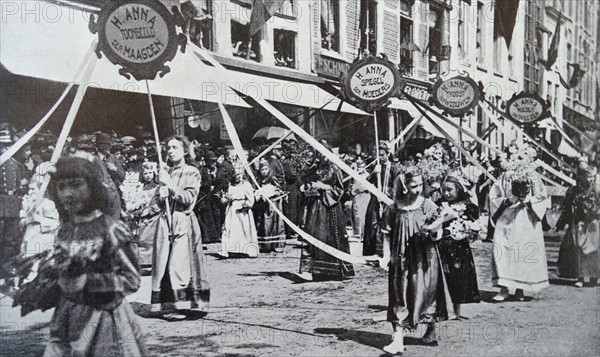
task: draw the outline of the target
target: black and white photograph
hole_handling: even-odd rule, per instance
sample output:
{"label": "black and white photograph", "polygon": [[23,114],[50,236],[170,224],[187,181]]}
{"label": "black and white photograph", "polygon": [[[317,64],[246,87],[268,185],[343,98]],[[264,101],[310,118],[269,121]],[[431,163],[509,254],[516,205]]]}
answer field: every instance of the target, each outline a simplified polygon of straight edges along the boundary
{"label": "black and white photograph", "polygon": [[600,356],[600,152],[600,0],[0,0],[0,356],[230,356]]}

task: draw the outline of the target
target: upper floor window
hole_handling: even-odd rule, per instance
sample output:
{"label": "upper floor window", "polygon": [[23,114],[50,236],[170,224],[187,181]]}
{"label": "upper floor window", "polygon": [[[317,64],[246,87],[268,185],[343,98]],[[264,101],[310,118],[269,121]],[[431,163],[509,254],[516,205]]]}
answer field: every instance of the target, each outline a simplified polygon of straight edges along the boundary
{"label": "upper floor window", "polygon": [[400,11],[401,15],[409,17],[413,16],[412,15],[412,5],[414,1],[415,0],[400,0]]}
{"label": "upper floor window", "polygon": [[484,31],[483,26],[486,20],[484,17],[484,6],[482,2],[477,2],[477,20],[476,26],[477,24],[476,33],[476,58],[477,62],[481,64],[484,62],[485,52]]}
{"label": "upper floor window", "polygon": [[409,76],[413,74],[413,53],[416,51],[420,51],[417,46],[413,41],[413,23],[412,19],[405,17],[401,17],[400,24],[400,63],[399,68],[402,75],[407,75]]}
{"label": "upper floor window", "polygon": [[458,42],[457,45],[458,53],[460,57],[465,57],[467,53],[466,38],[467,40],[465,23],[466,11],[466,5],[464,1],[460,1],[458,5],[458,9],[457,32],[457,38]]}
{"label": "upper floor window", "polygon": [[[231,20],[231,34],[232,52],[233,56],[251,60],[258,62],[261,62],[260,44],[261,36],[261,31],[258,31],[249,41],[248,36],[250,31],[249,24],[244,25],[234,20]],[[250,44],[250,48],[248,48]]]}
{"label": "upper floor window", "polygon": [[429,71],[431,80],[437,80],[437,74],[439,74],[439,61],[441,60],[442,50],[442,37],[444,29],[444,14],[443,10],[439,8],[431,7],[429,13],[430,17],[429,38],[428,48],[429,58]]}
{"label": "upper floor window", "polygon": [[324,49],[337,52],[340,52],[340,14],[339,1],[335,0],[321,0],[321,47]]}
{"label": "upper floor window", "polygon": [[187,21],[186,26],[191,41],[198,46],[207,49],[213,49],[213,33],[212,0],[190,0],[181,3],[181,10],[182,14]]}
{"label": "upper floor window", "polygon": [[296,68],[296,32],[276,29],[274,31],[274,55],[275,65],[281,67]]}

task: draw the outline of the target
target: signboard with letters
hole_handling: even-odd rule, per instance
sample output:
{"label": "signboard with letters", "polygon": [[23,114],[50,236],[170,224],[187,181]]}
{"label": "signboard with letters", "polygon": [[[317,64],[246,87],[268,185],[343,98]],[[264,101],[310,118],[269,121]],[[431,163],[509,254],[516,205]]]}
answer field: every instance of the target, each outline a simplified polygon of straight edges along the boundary
{"label": "signboard with letters", "polygon": [[507,102],[506,109],[506,113],[508,117],[517,122],[525,125],[532,124],[548,116],[550,106],[549,102],[545,101],[536,93],[524,91],[518,94],[514,94],[512,98]]}
{"label": "signboard with letters", "polygon": [[341,78],[343,96],[364,110],[369,112],[380,109],[388,105],[391,97],[396,95],[400,86],[400,77],[396,66],[385,58],[381,58],[373,56],[369,56],[358,62],[353,65],[345,76]]}
{"label": "signboard with letters", "polygon": [[403,88],[403,92],[419,100],[424,101],[428,101],[430,96],[429,89],[427,86],[423,86],[417,85],[413,83],[407,82]]}
{"label": "signboard with letters", "polygon": [[314,61],[314,68],[315,72],[323,76],[332,78],[339,79],[342,73],[347,73],[349,69],[350,65],[346,62],[338,59],[331,58],[321,55],[316,55]]}
{"label": "signboard with letters", "polygon": [[432,88],[432,100],[434,104],[448,114],[457,117],[461,117],[470,112],[476,107],[482,96],[482,86],[477,84],[473,79],[465,75],[458,75],[453,77],[440,79]]}
{"label": "signboard with letters", "polygon": [[184,34],[177,34],[176,27],[183,25],[183,18],[175,6],[172,14],[159,0],[116,0],[107,3],[100,13],[97,23],[93,15],[90,20],[90,32],[99,34],[99,41],[96,51],[99,56],[102,52],[109,61],[122,67],[118,72],[127,78],[131,75],[137,80],[154,79],[159,71],[161,77],[170,70],[164,63],[173,59],[179,46],[184,52],[187,39]]}

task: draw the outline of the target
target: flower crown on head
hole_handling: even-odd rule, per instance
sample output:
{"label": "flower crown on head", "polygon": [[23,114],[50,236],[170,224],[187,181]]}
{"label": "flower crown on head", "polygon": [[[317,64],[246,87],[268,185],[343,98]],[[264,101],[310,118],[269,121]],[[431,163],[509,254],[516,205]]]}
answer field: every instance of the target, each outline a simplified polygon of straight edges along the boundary
{"label": "flower crown on head", "polygon": [[506,172],[506,176],[514,181],[528,181],[535,176],[538,165],[535,161],[537,154],[536,149],[527,144],[520,146],[513,143],[509,146],[510,158],[503,154],[502,159],[501,166]]}
{"label": "flower crown on head", "polygon": [[419,175],[423,174],[423,170],[422,169],[419,165],[413,164],[410,164],[406,165],[401,165],[399,170],[397,174],[405,176],[408,175]]}

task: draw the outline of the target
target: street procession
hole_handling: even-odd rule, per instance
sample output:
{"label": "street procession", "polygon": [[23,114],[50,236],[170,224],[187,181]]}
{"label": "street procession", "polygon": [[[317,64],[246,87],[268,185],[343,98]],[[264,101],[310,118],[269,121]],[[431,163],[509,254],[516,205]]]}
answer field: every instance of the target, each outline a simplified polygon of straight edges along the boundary
{"label": "street procession", "polygon": [[600,354],[600,255],[600,0],[8,0],[0,2],[0,356],[482,356],[583,356]]}

